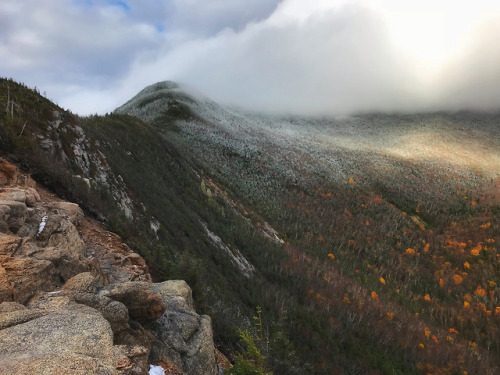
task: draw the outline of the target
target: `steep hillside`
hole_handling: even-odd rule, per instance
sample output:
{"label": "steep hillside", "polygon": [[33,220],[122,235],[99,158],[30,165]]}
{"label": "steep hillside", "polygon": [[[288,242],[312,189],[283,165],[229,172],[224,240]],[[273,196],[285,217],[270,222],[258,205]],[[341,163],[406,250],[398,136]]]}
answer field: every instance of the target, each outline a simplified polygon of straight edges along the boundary
{"label": "steep hillside", "polygon": [[[286,244],[279,267],[273,267],[273,276],[287,278],[290,284],[282,287],[296,298],[286,305],[292,329],[301,334],[297,337],[290,336],[300,356],[314,373],[329,373],[333,370],[349,373],[457,373],[465,370],[471,373],[494,373],[498,370],[500,309],[497,295],[500,273],[497,249],[499,226],[500,117],[498,113],[365,114],[343,118],[313,118],[265,116],[225,108],[167,82],[149,86],[115,112],[131,114],[145,120],[178,146],[181,154],[201,165],[207,174],[224,185],[228,195],[251,207],[277,229]],[[183,114],[176,119],[168,114],[175,110]],[[270,266],[260,263],[258,270]]]}

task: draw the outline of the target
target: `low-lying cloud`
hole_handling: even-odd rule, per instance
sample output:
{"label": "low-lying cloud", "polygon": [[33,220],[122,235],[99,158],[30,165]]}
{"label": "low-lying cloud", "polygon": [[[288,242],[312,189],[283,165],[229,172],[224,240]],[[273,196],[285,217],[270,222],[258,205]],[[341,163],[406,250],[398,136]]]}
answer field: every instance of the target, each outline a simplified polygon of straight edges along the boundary
{"label": "low-lying cloud", "polygon": [[148,84],[167,79],[190,84],[216,101],[256,110],[309,114],[334,114],[358,111],[422,111],[448,109],[500,109],[500,33],[500,8],[492,1],[480,0],[471,5],[455,4],[451,1],[433,2],[426,0],[407,2],[388,0],[369,1],[319,0],[312,3],[305,0],[260,0],[251,3],[241,0],[215,0],[123,1],[87,0],[69,1],[3,0],[0,4],[0,22],[4,29],[0,36],[0,74],[37,86],[60,104],[82,114],[111,111]]}

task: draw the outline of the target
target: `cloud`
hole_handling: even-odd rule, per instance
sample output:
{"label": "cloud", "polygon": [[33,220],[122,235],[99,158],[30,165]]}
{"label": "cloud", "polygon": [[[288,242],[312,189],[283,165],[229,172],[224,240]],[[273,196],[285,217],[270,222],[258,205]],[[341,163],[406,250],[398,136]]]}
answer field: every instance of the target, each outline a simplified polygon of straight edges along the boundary
{"label": "cloud", "polygon": [[500,35],[500,6],[491,0],[457,3],[452,1],[340,0],[258,0],[250,2],[241,0],[175,0],[155,1],[121,0],[25,1],[3,0],[0,4],[0,22],[4,30],[0,36],[0,73],[39,87],[63,105],[79,113],[110,112],[148,84],[167,79],[183,82],[195,87],[217,101],[258,110],[314,114],[330,114],[369,110],[402,111],[500,107],[500,49],[497,42]]}

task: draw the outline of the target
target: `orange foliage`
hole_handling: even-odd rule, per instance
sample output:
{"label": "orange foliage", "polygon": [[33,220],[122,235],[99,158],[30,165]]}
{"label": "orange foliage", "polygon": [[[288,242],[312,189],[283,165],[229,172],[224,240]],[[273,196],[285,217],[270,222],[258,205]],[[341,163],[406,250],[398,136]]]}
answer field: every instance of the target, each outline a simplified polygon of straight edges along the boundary
{"label": "orange foliage", "polygon": [[335,256],[331,253],[327,255],[329,256],[328,257],[333,260],[334,258],[335,260]]}
{"label": "orange foliage", "polygon": [[463,279],[463,277],[457,274],[456,273],[453,277],[453,279],[455,283],[456,285],[457,283],[457,285],[462,283]]}
{"label": "orange foliage", "polygon": [[379,280],[381,284],[382,283],[384,286],[386,283],[385,279],[381,277]]}
{"label": "orange foliage", "polygon": [[424,297],[424,299],[425,301],[430,302],[431,300],[431,298],[429,294],[426,294]]}
{"label": "orange foliage", "polygon": [[372,291],[371,294],[371,298],[374,300],[378,300],[378,294],[374,291]]}
{"label": "orange foliage", "polygon": [[479,242],[475,247],[471,249],[471,254],[475,256],[477,256],[479,255],[481,250],[482,250],[482,242]]}
{"label": "orange foliage", "polygon": [[414,249],[410,248],[408,248],[405,253],[409,255],[415,255],[415,253],[416,253]]}
{"label": "orange foliage", "polygon": [[466,261],[464,264],[464,266],[465,268],[470,269],[470,265],[469,262]]}
{"label": "orange foliage", "polygon": [[442,287],[444,286],[444,281],[441,277],[439,280],[439,286]]}
{"label": "orange foliage", "polygon": [[474,294],[475,294],[479,296],[484,296],[486,295],[486,291],[487,290],[483,289],[479,284],[477,288],[474,292]]}

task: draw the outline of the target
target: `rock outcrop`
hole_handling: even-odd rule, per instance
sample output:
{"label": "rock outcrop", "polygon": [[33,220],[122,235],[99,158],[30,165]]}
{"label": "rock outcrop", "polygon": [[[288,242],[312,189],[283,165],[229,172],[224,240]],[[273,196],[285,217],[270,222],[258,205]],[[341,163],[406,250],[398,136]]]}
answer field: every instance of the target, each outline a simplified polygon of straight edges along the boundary
{"label": "rock outcrop", "polygon": [[145,261],[122,242],[118,236],[105,230],[85,216],[76,204],[61,201],[44,189],[37,187],[33,180],[6,161],[0,159],[0,374],[147,374],[150,364],[160,365],[171,374],[207,375],[218,374],[210,317],[196,314],[189,285],[182,281],[168,281],[153,284]]}

